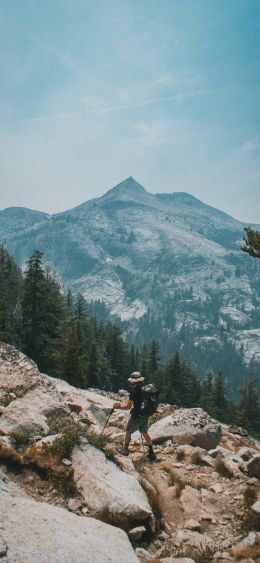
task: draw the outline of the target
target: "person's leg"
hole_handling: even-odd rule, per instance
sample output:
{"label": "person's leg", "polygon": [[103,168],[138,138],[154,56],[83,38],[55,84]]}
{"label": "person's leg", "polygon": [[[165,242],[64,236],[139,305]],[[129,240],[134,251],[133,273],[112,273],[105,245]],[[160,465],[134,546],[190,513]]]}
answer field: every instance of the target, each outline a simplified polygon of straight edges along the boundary
{"label": "person's leg", "polygon": [[126,427],[125,437],[125,441],[124,446],[120,448],[119,453],[121,453],[123,455],[128,456],[130,452],[129,451],[129,446],[131,439],[131,434],[135,431],[135,427],[134,422],[132,415],[131,414]]}
{"label": "person's leg", "polygon": [[152,446],[152,441],[148,433],[149,432],[143,432],[142,434],[144,438],[146,443],[148,446]]}
{"label": "person's leg", "polygon": [[147,431],[143,431],[142,434],[149,449],[148,456],[151,460],[155,460],[156,459],[156,455],[153,449],[152,441],[150,436],[149,435]]}

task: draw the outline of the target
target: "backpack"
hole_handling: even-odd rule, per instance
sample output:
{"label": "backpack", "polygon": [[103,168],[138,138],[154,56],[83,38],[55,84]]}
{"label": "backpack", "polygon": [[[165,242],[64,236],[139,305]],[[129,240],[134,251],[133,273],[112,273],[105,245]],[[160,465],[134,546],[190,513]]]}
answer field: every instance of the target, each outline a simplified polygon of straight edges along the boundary
{"label": "backpack", "polygon": [[142,391],[141,415],[146,415],[150,416],[156,412],[159,404],[159,392],[153,384],[149,384],[147,385],[142,387],[141,391]]}

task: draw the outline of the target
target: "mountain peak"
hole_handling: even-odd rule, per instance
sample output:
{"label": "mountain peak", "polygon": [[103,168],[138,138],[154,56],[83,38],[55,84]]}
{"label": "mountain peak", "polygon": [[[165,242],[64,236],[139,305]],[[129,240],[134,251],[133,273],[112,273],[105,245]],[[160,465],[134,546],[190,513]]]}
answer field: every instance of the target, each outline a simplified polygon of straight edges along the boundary
{"label": "mountain peak", "polygon": [[102,197],[104,197],[112,195],[126,194],[131,195],[143,195],[147,193],[144,187],[139,183],[131,176],[130,176],[106,192],[105,196]]}

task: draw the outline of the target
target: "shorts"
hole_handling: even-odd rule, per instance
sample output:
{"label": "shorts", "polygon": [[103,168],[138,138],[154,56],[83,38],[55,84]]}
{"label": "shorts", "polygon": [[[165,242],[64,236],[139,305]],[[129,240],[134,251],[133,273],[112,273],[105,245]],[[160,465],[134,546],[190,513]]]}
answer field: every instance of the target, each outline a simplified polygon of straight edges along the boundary
{"label": "shorts", "polygon": [[137,415],[135,415],[131,414],[129,418],[126,428],[126,431],[130,433],[131,434],[139,430],[140,433],[146,433],[148,430],[148,421],[149,417],[145,416]]}

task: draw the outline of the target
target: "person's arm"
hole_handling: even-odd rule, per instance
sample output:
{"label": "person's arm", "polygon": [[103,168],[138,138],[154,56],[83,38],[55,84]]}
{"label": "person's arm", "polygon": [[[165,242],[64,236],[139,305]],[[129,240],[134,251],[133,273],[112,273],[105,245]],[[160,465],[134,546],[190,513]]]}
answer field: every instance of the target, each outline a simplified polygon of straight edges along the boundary
{"label": "person's arm", "polygon": [[129,399],[127,403],[114,403],[113,408],[118,409],[125,410],[129,410],[132,406],[134,401]]}

